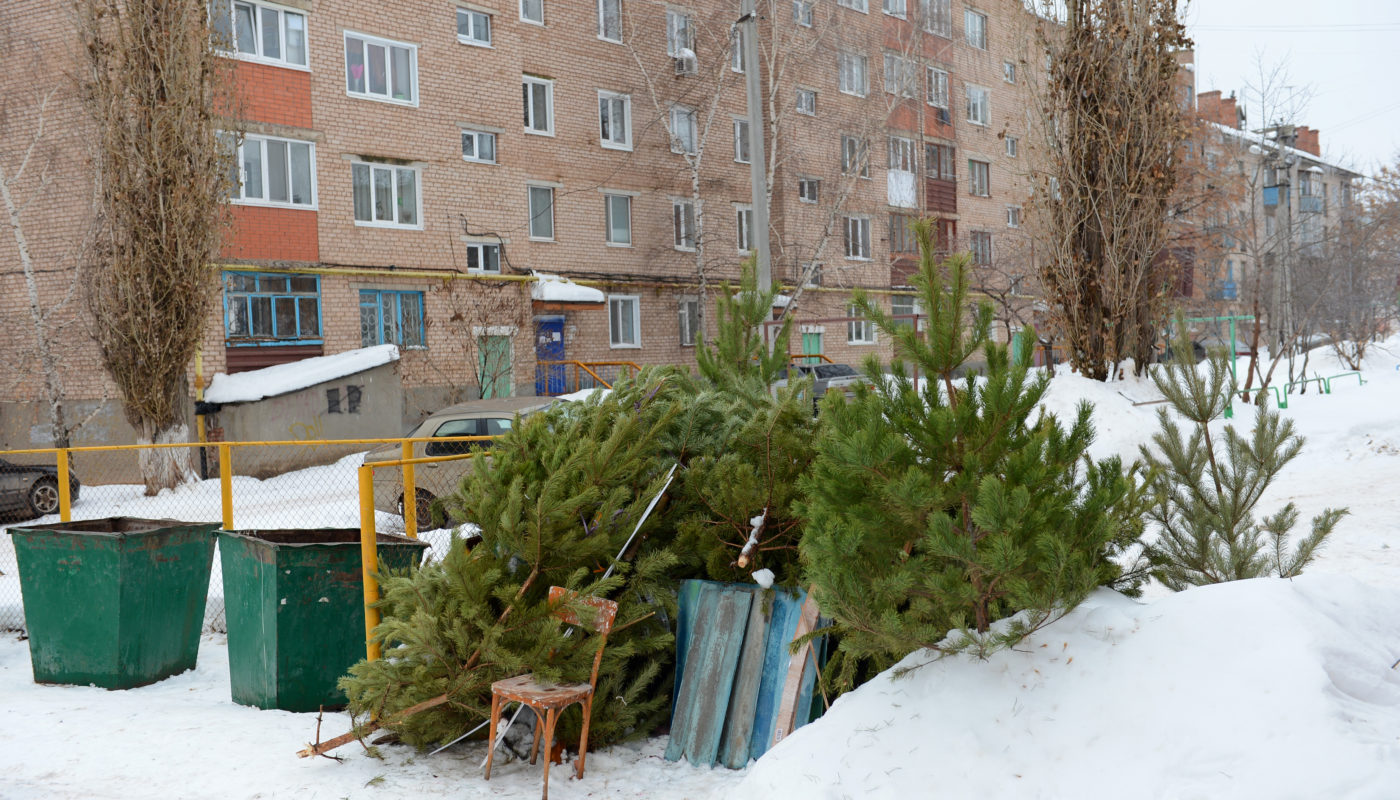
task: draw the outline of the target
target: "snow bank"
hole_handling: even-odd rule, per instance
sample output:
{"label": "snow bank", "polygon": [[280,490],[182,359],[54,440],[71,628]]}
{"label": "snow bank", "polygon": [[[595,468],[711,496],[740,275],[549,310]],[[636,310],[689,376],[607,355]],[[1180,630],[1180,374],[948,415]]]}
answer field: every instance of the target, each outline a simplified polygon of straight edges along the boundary
{"label": "snow bank", "polygon": [[357,373],[399,359],[398,346],[387,344],[347,351],[333,355],[313,357],[232,375],[217,373],[205,393],[205,401],[212,403],[229,403],[248,402],[284,394]]}
{"label": "snow bank", "polygon": [[583,303],[603,303],[606,299],[605,294],[600,290],[580,285],[558,275],[539,272],[533,272],[538,281],[531,288],[532,300],[550,302]]}
{"label": "snow bank", "polygon": [[1012,652],[997,653],[984,663],[968,656],[935,660],[927,650],[912,654],[899,665],[913,670],[896,679],[894,669],[837,701],[824,718],[799,730],[753,766],[745,782],[727,798],[763,800],[800,793],[811,798],[931,796],[1012,798],[1228,797],[1235,798],[1393,798],[1400,780],[1400,671],[1390,667],[1400,656],[1400,592],[1337,576],[1307,575],[1294,581],[1258,580],[1195,589],[1144,605],[1105,590]]}

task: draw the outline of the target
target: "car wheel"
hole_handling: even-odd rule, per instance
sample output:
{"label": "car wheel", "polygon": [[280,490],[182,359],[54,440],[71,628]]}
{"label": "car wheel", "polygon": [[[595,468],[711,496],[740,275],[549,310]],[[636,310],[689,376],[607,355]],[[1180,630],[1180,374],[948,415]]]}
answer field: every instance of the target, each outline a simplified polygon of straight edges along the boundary
{"label": "car wheel", "polygon": [[36,481],[31,487],[28,493],[28,503],[30,511],[35,517],[39,517],[58,513],[60,506],[59,490],[56,481],[50,478],[43,478]]}
{"label": "car wheel", "polygon": [[[423,489],[415,489],[417,500],[416,509],[416,518],[418,530],[426,529],[431,523],[432,514],[431,505],[435,497],[431,492]],[[401,517],[404,513],[405,506],[403,495],[398,498],[398,509]]]}

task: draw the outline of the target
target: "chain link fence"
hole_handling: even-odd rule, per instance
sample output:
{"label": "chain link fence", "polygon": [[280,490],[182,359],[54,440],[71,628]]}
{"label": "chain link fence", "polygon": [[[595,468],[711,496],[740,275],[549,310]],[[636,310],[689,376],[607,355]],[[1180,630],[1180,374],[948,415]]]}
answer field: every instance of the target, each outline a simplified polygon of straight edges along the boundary
{"label": "chain link fence", "polygon": [[[69,516],[73,521],[117,517],[224,523],[226,502],[234,530],[361,529],[361,508],[357,471],[371,451],[369,461],[399,459],[403,439],[329,442],[215,443],[189,446],[190,468],[197,478],[148,497],[137,462],[140,446],[68,450],[70,476],[78,481]],[[41,513],[57,506],[56,452],[0,451],[0,534],[17,527],[61,522],[59,513]],[[11,535],[0,535],[0,631],[24,631],[24,616],[20,579]],[[400,467],[375,468],[376,495],[375,528],[380,533],[405,533],[405,522],[401,515],[402,475]],[[206,630],[225,631],[222,571],[217,548],[213,560],[205,620]],[[419,489],[420,507],[432,499],[432,491],[450,490],[462,470],[442,469],[427,472]],[[437,550],[451,538],[448,531],[431,531],[422,535]],[[229,467],[227,484],[222,478],[225,465]]]}

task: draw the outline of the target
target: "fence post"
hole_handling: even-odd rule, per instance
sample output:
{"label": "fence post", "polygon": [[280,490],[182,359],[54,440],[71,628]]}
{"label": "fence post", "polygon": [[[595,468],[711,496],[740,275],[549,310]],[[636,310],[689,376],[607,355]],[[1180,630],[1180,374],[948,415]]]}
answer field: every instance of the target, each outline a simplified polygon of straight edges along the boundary
{"label": "fence post", "polygon": [[59,510],[61,522],[71,522],[71,498],[69,454],[67,449],[59,449],[56,454],[56,459],[58,486],[60,506]]}
{"label": "fence post", "polygon": [[218,447],[220,474],[222,525],[224,530],[234,530],[234,525],[232,503],[232,489],[231,482],[232,474],[231,447],[226,443],[220,443]]}
{"label": "fence post", "polygon": [[374,661],[380,658],[380,644],[372,640],[372,633],[379,623],[379,611],[374,605],[378,600],[378,588],[375,576],[377,569],[377,555],[374,506],[373,499],[373,467],[361,466],[359,470],[362,569],[367,660]]}
{"label": "fence post", "polygon": [[411,442],[405,440],[402,444],[401,455],[405,462],[402,466],[403,498],[403,516],[406,534],[409,538],[416,539],[418,531],[415,465],[409,460],[413,458],[413,446]]}

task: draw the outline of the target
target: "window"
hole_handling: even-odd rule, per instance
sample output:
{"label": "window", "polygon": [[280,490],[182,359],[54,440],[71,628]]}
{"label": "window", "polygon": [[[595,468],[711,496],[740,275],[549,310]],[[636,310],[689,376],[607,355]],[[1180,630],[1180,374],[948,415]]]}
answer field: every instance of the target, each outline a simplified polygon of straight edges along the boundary
{"label": "window", "polygon": [[600,143],[602,147],[610,149],[631,150],[630,126],[631,122],[630,105],[630,96],[600,90],[598,94],[599,104]]}
{"label": "window", "polygon": [[353,96],[412,105],[417,103],[416,71],[416,46],[348,32],[344,36],[347,85],[347,93]]}
{"label": "window", "polygon": [[838,84],[841,92],[864,97],[868,91],[867,60],[865,56],[842,52],[838,56]]}
{"label": "window", "polygon": [[928,66],[927,71],[928,93],[927,101],[930,105],[946,110],[949,106],[949,91],[948,72],[942,69]]}
{"label": "window", "polygon": [[754,248],[753,213],[751,205],[735,205],[738,253],[747,254],[752,252]]}
{"label": "window", "polygon": [[496,135],[492,133],[465,129],[462,133],[462,156],[465,160],[483,163],[496,163]]}
{"label": "window", "polygon": [[801,272],[799,276],[799,282],[806,287],[818,287],[822,285],[822,263],[807,262],[801,265]]}
{"label": "window", "polygon": [[868,12],[868,5],[867,0],[838,0],[838,5],[856,10],[862,12]]}
{"label": "window", "polygon": [[862,217],[845,217],[843,228],[846,257],[850,259],[870,259],[870,219]]}
{"label": "window", "polygon": [[893,53],[885,53],[884,58],[884,86],[886,93],[897,94],[904,97],[914,97],[917,85],[917,67],[915,62]]}
{"label": "window", "polygon": [[352,190],[355,222],[360,225],[419,228],[420,224],[419,172],[415,168],[367,163],[352,163]]}
{"label": "window", "polygon": [[841,169],[843,174],[859,174],[860,177],[869,178],[869,169],[868,146],[865,140],[853,136],[843,135],[841,142]]}
{"label": "window", "polygon": [[907,17],[907,0],[883,0],[883,10],[885,14],[902,18]]}
{"label": "window", "polygon": [[671,140],[671,150],[675,153],[696,154],[697,149],[696,115],[694,110],[683,106],[672,106],[670,114]]}
{"label": "window", "polygon": [[550,241],[554,240],[553,207],[554,191],[552,187],[544,186],[528,186],[529,224],[529,239]]}
{"label": "window", "polygon": [[853,319],[848,320],[848,344],[872,344],[876,342],[873,322],[861,316],[859,307],[851,304],[847,309],[847,315]]}
{"label": "window", "polygon": [[902,137],[890,136],[888,142],[888,169],[892,170],[912,173],[916,171],[916,150],[914,140]]}
{"label": "window", "polygon": [[216,45],[222,49],[235,52],[242,58],[285,66],[307,66],[306,14],[267,3],[244,0],[213,0],[210,4],[210,22]]}
{"label": "window", "polygon": [[921,0],[921,8],[924,30],[929,33],[948,38],[952,37],[951,8],[951,0]]}
{"label": "window", "polygon": [[986,15],[968,9],[965,10],[964,25],[965,41],[971,46],[983,50],[987,50],[986,21]]}
{"label": "window", "polygon": [[250,135],[245,135],[237,148],[238,180],[232,190],[230,200],[251,204],[313,207],[316,202],[314,187],[314,144],[306,142]]}
{"label": "window", "polygon": [[734,119],[733,123],[734,131],[734,161],[741,163],[750,163],[749,142],[749,125],[746,120]]}
{"label": "window", "polygon": [[693,200],[673,200],[673,211],[674,245],[677,250],[691,251],[695,250],[695,209]]}
{"label": "window", "polygon": [[640,347],[639,326],[639,296],[608,296],[610,343],[612,347]]}
{"label": "window", "polygon": [[799,178],[798,183],[798,192],[800,201],[806,203],[815,203],[819,202],[820,185],[820,180],[813,178]]}
{"label": "window", "polygon": [[543,0],[520,0],[520,19],[525,22],[542,25],[544,24],[544,19]]}
{"label": "window", "polygon": [[1022,210],[1020,206],[1007,206],[1006,211],[1006,223],[1009,228],[1019,228],[1021,223],[1021,214]]}
{"label": "window", "polygon": [[731,71],[741,74],[745,72],[745,57],[743,32],[742,28],[735,27],[732,32],[730,43]]}
{"label": "window", "polygon": [[225,272],[223,276],[225,311],[225,335],[229,345],[316,343],[321,341],[319,282],[318,276],[235,272]]}
{"label": "window", "polygon": [[973,264],[981,266],[986,266],[992,264],[992,234],[987,232],[971,232],[970,237],[970,247]]}
{"label": "window", "polygon": [[890,214],[889,219],[890,252],[897,254],[918,253],[917,240],[911,228],[914,217],[901,214]]}
{"label": "window", "polygon": [[553,80],[526,76],[522,78],[522,92],[525,132],[553,136],[553,100],[552,96]]}
{"label": "window", "polygon": [[491,34],[491,16],[485,13],[465,8],[458,8],[456,12],[458,42],[466,44],[489,47],[492,43]]}
{"label": "window", "polygon": [[382,344],[394,344],[404,347],[425,348],[423,304],[423,293],[419,291],[394,291],[360,290],[360,312],[361,346],[366,347]]}
{"label": "window", "polygon": [[598,0],[598,38],[618,43],[622,42],[621,21],[621,0]]}
{"label": "window", "polygon": [[983,197],[990,196],[989,162],[970,160],[968,162],[970,189],[972,195]]}
{"label": "window", "polygon": [[696,345],[699,333],[700,323],[700,304],[697,298],[682,298],[679,302],[678,314],[679,318],[679,342],[681,346],[692,346]]}
{"label": "window", "polygon": [[969,123],[986,126],[990,124],[989,100],[989,90],[971,85],[966,85],[966,118]]}
{"label": "window", "polygon": [[498,244],[470,243],[466,245],[467,259],[468,272],[489,273],[500,274],[500,248]]}
{"label": "window", "polygon": [[626,195],[604,194],[605,206],[606,242],[611,245],[630,246],[632,242],[630,217],[631,213],[631,197]]}
{"label": "window", "polygon": [[1005,152],[1008,157],[1018,157],[1019,143],[1017,137],[1007,136],[1004,142],[1005,148]]}
{"label": "window", "polygon": [[894,327],[913,327],[917,320],[913,317],[922,314],[921,305],[918,298],[910,295],[891,295],[891,313],[894,318],[892,322]]}
{"label": "window", "polygon": [[793,0],[793,15],[794,23],[803,27],[812,27],[813,21],[813,3],[805,0]]}
{"label": "window", "polygon": [[667,52],[669,56],[679,59],[688,59],[693,70],[695,58],[694,47],[694,26],[690,16],[679,11],[667,10]]}
{"label": "window", "polygon": [[796,107],[797,113],[811,116],[815,116],[816,112],[816,106],[817,94],[815,90],[805,89],[796,89]]}
{"label": "window", "polygon": [[1003,66],[1003,75],[1005,83],[1016,84],[1016,63],[1009,61],[1004,61]]}
{"label": "window", "polygon": [[925,144],[926,173],[928,178],[947,180],[956,180],[955,161],[955,148],[951,146],[938,144]]}

